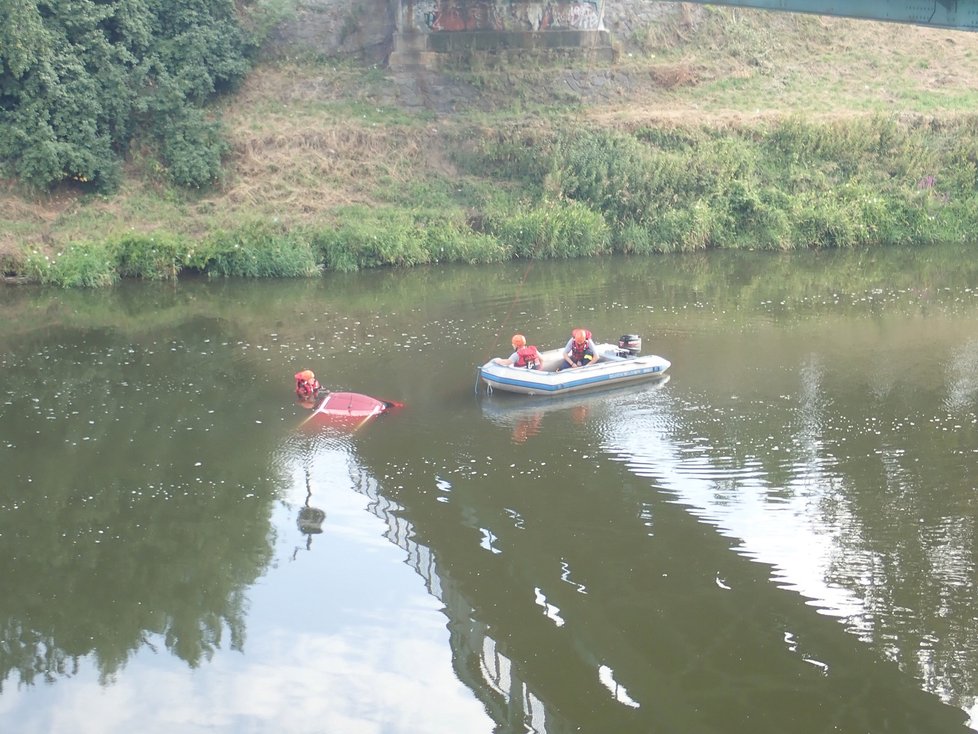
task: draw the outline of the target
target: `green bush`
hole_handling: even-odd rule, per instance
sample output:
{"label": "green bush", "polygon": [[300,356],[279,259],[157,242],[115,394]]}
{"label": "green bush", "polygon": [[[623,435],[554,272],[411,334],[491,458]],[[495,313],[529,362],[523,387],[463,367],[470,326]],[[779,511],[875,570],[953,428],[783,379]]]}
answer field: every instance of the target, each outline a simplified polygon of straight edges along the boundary
{"label": "green bush", "polygon": [[729,244],[731,245],[763,250],[782,250],[789,249],[793,246],[791,222],[786,211],[790,204],[790,198],[778,189],[771,187],[756,191],[740,180],[731,182],[726,202],[729,216],[728,229]]}
{"label": "green bush", "polygon": [[[549,174],[551,163],[551,152],[554,142],[550,133],[529,132],[522,128],[498,130],[487,136],[483,131],[464,131],[460,146],[453,156],[453,161],[463,169],[481,177],[487,176],[537,185]],[[479,140],[478,145],[473,147],[466,143],[471,139]]]}
{"label": "green bush", "polygon": [[839,197],[807,195],[796,197],[791,217],[794,222],[799,244],[802,246],[816,249],[835,248],[845,248],[867,243],[863,223],[853,216],[846,205]]}
{"label": "green bush", "polygon": [[206,120],[200,110],[190,110],[157,119],[155,127],[160,140],[160,149],[165,165],[164,169],[170,181],[184,188],[203,188],[218,181],[221,173],[222,159],[230,148],[223,137],[220,125],[216,122]]}
{"label": "green bush", "polygon": [[649,255],[659,251],[648,228],[644,225],[632,221],[624,223],[613,235],[613,246],[616,251],[624,254]]}
{"label": "green bush", "polygon": [[312,245],[327,269],[350,273],[365,268],[388,266],[408,266],[440,262],[489,263],[505,259],[509,255],[506,249],[492,234],[475,231],[459,219],[440,213],[386,209],[354,207],[344,211],[337,226],[310,233]]}
{"label": "green bush", "polygon": [[567,134],[558,147],[554,169],[548,180],[547,189],[554,198],[567,198],[585,203],[590,208],[603,214],[605,220],[619,226],[631,221],[647,224],[666,205],[675,201],[686,186],[684,172],[683,155],[657,152],[630,136],[615,132],[586,132]]}
{"label": "green bush", "polygon": [[121,162],[137,130],[150,137],[164,158],[176,184],[198,187],[216,179],[221,150],[218,128],[204,121],[200,109],[216,94],[232,89],[247,73],[249,42],[241,29],[235,5],[229,0],[197,0],[187,3],[117,0],[58,3],[27,0],[5,4],[0,35],[0,83],[4,100],[0,108],[0,173],[18,177],[23,183],[43,190],[65,180],[105,191],[119,184]]}

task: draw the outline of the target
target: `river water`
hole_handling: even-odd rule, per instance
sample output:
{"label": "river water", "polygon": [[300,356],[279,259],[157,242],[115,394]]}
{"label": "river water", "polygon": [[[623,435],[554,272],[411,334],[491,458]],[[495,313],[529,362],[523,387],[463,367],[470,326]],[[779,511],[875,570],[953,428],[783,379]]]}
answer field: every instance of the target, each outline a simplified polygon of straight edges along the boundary
{"label": "river water", "polygon": [[[85,734],[547,732],[965,732],[978,728],[975,462],[978,457],[978,268],[971,247],[779,255],[743,253],[367,272],[306,281],[134,283],[96,292],[0,288],[0,467],[0,731]],[[508,351],[509,336],[519,330],[540,347],[558,346],[577,325],[610,342],[629,332],[673,363],[667,380],[554,399],[488,394],[476,384],[476,365]],[[360,426],[323,425],[293,399],[292,374],[314,368],[324,385],[403,402],[405,407]]]}

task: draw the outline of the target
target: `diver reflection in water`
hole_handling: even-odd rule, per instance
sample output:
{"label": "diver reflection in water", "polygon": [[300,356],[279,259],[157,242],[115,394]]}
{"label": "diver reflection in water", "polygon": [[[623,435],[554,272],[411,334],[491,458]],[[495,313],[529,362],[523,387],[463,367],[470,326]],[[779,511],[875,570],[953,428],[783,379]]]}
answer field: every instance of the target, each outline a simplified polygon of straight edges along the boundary
{"label": "diver reflection in water", "polygon": [[[326,516],[325,511],[309,504],[312,496],[310,473],[307,469],[305,473],[307,494],[304,506],[300,508],[296,520],[299,531],[306,536],[306,544],[305,548],[308,552],[311,548],[312,536],[323,532],[322,526]],[[297,545],[293,555],[293,560],[295,560],[300,549]]]}
{"label": "diver reflection in water", "polygon": [[514,427],[511,436],[512,443],[524,443],[531,437],[537,435],[540,431],[543,416],[543,412],[538,412],[527,417],[519,419]]}
{"label": "diver reflection in water", "polygon": [[[518,420],[512,431],[511,437],[512,443],[524,443],[530,438],[540,433],[545,411],[538,411]],[[578,425],[583,425],[587,422],[588,414],[588,405],[582,403],[571,408],[569,414],[570,421]]]}

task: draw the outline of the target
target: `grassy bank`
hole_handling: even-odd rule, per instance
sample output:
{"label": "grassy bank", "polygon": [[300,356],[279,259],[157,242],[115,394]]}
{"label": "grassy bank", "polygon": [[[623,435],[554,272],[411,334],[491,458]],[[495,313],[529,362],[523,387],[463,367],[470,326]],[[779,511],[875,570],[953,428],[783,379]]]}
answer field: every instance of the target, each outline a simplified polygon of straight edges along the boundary
{"label": "grassy bank", "polygon": [[[267,62],[252,73],[243,89],[221,110],[233,138],[224,180],[214,191],[190,194],[166,186],[152,164],[133,151],[120,193],[104,198],[67,190],[32,197],[11,186],[0,194],[0,266],[9,277],[64,286],[101,286],[123,277],[170,279],[188,271],[219,277],[304,277],[322,271],[441,262],[493,262],[515,258],[585,257],[613,253],[647,254],[720,248],[785,250],[962,241],[978,229],[978,115],[978,38],[973,34],[773,13],[701,9],[625,39],[621,64],[611,69],[568,70],[539,63],[530,68],[463,71],[407,79],[381,70],[314,62]],[[402,89],[413,84],[430,88],[426,104],[404,106]],[[445,110],[444,99],[454,96],[470,100],[463,109]]]}

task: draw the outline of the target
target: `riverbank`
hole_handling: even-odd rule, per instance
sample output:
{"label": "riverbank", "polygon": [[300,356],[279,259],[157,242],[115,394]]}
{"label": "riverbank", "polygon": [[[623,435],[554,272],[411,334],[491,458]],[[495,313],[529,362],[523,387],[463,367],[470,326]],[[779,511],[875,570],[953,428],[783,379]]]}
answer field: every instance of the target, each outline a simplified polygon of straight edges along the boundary
{"label": "riverbank", "polygon": [[127,277],[168,279],[187,271],[238,277],[301,277],[332,270],[442,262],[492,262],[515,258],[567,257],[739,247],[779,250],[937,242],[970,238],[978,223],[974,150],[978,149],[978,35],[907,26],[681,5],[644,28],[635,16],[619,21],[620,63],[606,68],[568,68],[543,58],[505,67],[395,73],[364,62],[290,55],[287,40],[270,49],[239,92],[218,109],[231,137],[224,181],[212,191],[189,193],[168,187],[152,158],[133,151],[120,192],[102,198],[67,189],[31,197],[8,184],[0,193],[0,267],[10,279],[68,286],[99,286]]}

